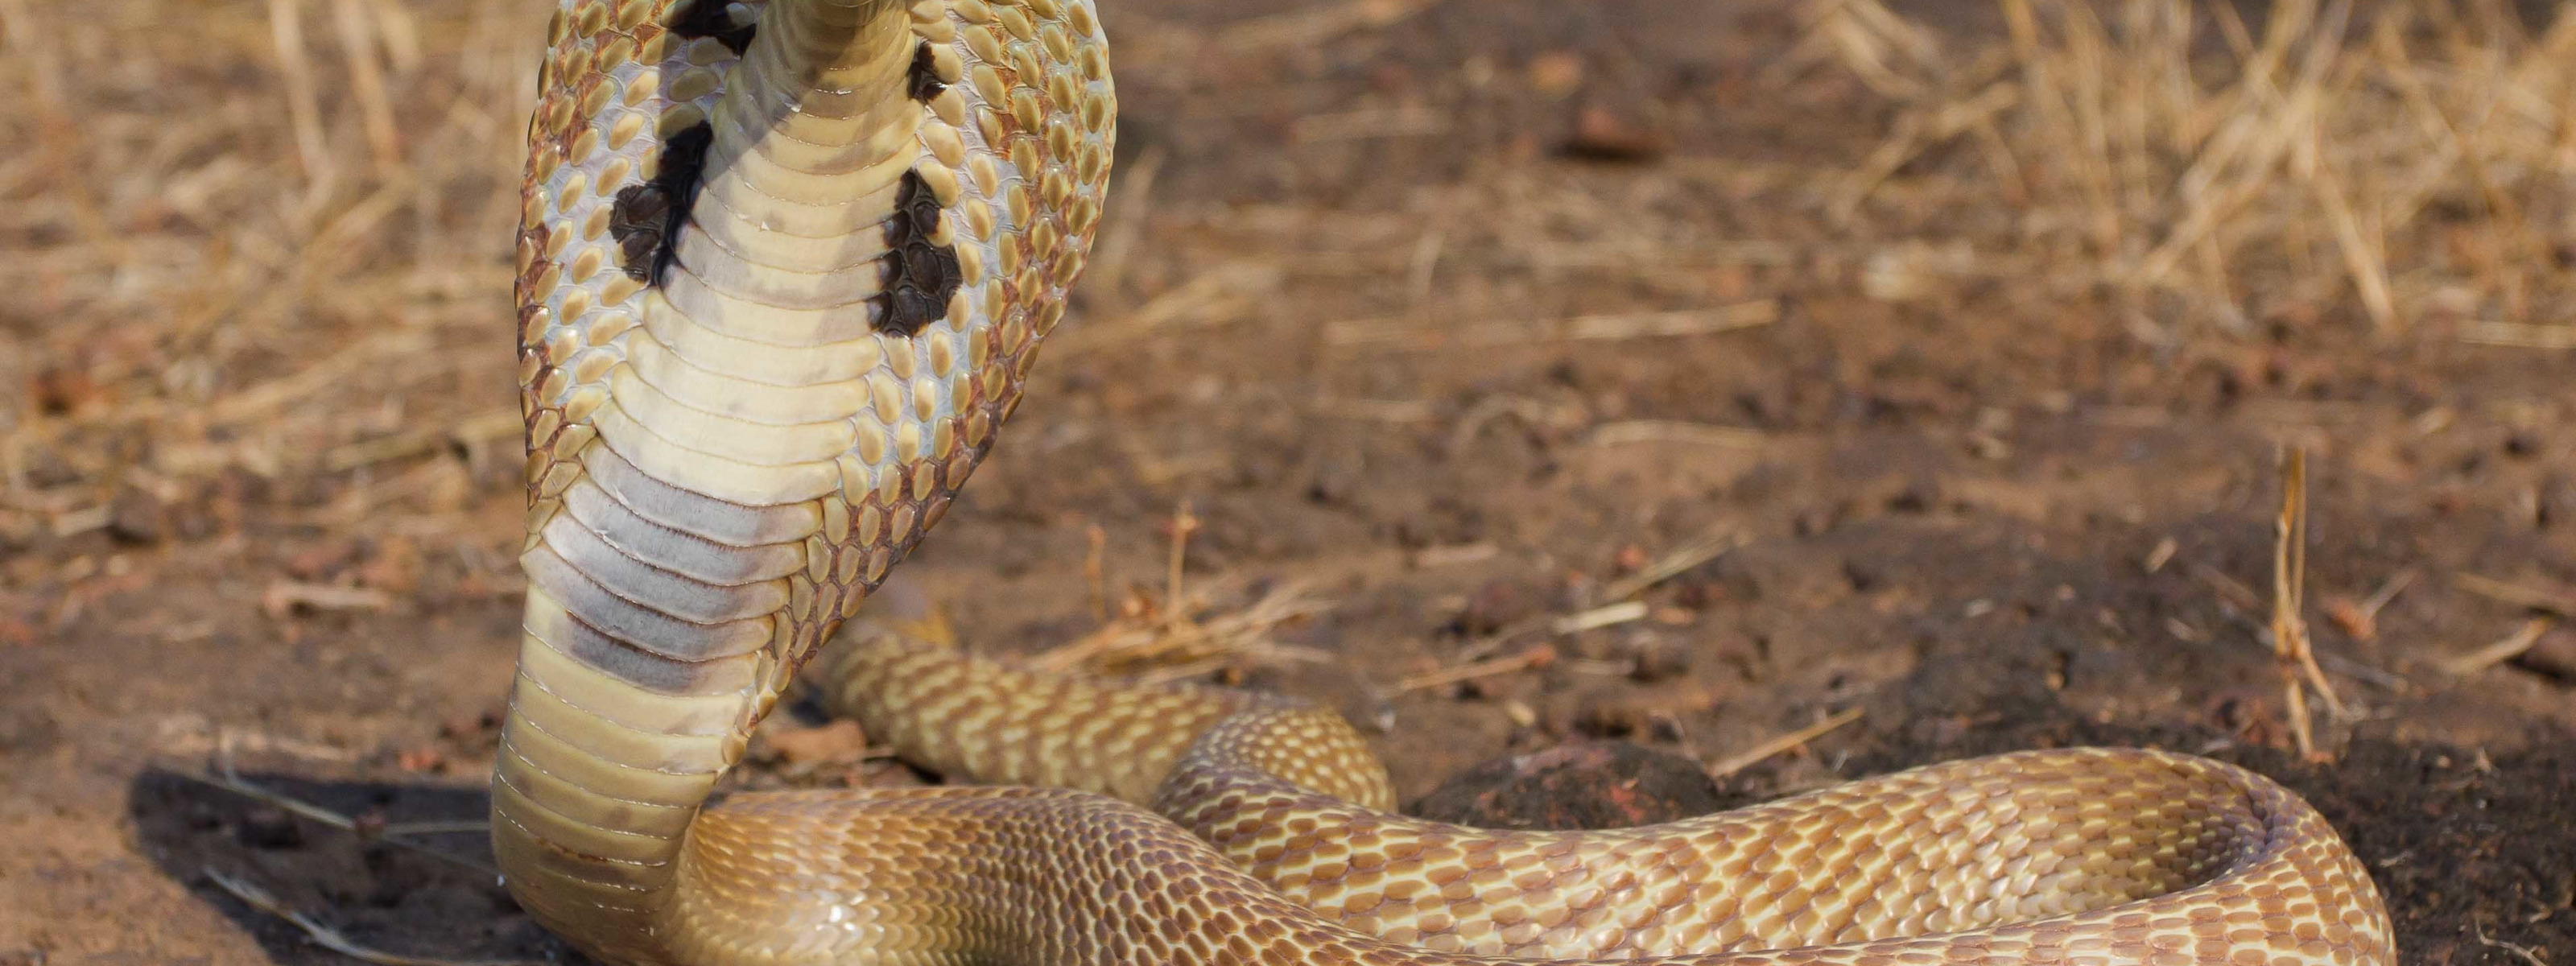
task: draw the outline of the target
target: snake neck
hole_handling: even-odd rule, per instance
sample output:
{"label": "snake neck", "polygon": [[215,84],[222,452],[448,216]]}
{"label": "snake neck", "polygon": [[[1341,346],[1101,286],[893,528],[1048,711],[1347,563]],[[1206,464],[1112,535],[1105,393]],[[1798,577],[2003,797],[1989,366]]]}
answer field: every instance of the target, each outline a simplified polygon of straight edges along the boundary
{"label": "snake neck", "polygon": [[[754,26],[686,13],[658,20],[648,0],[568,4],[556,27],[555,91],[589,115],[531,153],[532,236],[558,256],[521,293],[528,324],[531,512],[522,564],[530,577],[521,650],[492,787],[495,848],[507,886],[542,924],[607,962],[657,962],[666,956],[659,923],[692,822],[798,666],[927,526],[928,508],[901,463],[925,464],[924,425],[955,415],[946,397],[912,408],[895,380],[931,361],[916,340],[949,262],[904,265],[905,243],[924,241],[937,210],[905,210],[919,179],[918,40],[904,6],[887,0],[773,0]],[[594,248],[554,240],[595,236],[604,221],[615,239]],[[623,110],[597,91],[626,92]]]}

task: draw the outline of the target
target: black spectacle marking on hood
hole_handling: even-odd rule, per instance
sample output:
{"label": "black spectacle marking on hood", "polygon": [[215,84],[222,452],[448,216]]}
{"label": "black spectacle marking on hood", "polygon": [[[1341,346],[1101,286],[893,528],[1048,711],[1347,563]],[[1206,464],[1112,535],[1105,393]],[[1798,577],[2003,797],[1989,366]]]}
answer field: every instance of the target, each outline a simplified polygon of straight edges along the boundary
{"label": "black spectacle marking on hood", "polygon": [[687,6],[668,25],[674,34],[687,38],[713,37],[739,56],[745,52],[756,34],[757,22],[736,25],[729,12],[727,0],[690,0]]}
{"label": "black spectacle marking on hood", "polygon": [[909,337],[947,314],[949,304],[962,283],[960,262],[952,245],[934,245],[928,238],[944,217],[940,203],[915,170],[906,172],[898,186],[895,211],[885,226],[885,238],[890,253],[885,257],[883,310],[875,331]]}
{"label": "black spectacle marking on hood", "polygon": [[682,131],[665,142],[658,170],[652,180],[620,189],[616,196],[608,228],[623,257],[624,270],[630,278],[658,287],[675,257],[677,237],[691,210],[701,182],[707,149],[712,142],[712,126],[703,122]]}
{"label": "black spectacle marking on hood", "polygon": [[929,102],[947,89],[947,84],[940,80],[934,66],[935,57],[931,43],[925,40],[918,45],[908,74],[908,92],[912,100],[923,103]]}

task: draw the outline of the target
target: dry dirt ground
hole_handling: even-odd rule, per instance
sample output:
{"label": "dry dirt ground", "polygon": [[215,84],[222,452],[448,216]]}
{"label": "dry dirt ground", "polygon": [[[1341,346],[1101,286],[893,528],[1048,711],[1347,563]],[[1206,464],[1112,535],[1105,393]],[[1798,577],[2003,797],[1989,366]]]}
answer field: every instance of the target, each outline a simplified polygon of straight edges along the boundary
{"label": "dry dirt ground", "polygon": [[[1294,591],[1315,609],[1184,671],[1334,702],[1372,731],[1408,803],[1481,760],[1595,738],[1634,742],[1717,770],[1732,802],[1987,750],[2108,741],[2157,745],[2248,763],[2312,797],[2368,861],[2395,910],[2404,961],[2425,966],[2576,964],[2576,127],[2547,10],[2440,3],[2420,21],[2323,17],[2350,45],[2288,46],[2273,99],[2205,102],[2180,141],[2127,136],[2118,110],[2085,121],[2085,52],[2051,3],[2036,35],[2013,36],[2019,3],[1828,4],[1704,0],[1120,0],[1102,5],[1117,39],[1124,111],[1115,210],[1077,308],[999,454],[908,570],[972,643],[1002,653],[1052,647],[1101,629],[1098,608],[1214,621]],[[0,964],[328,963],[347,960],[224,891],[243,880],[363,943],[436,957],[566,957],[495,888],[473,827],[511,664],[520,494],[506,303],[517,133],[545,3],[475,0],[0,1],[13,97],[0,123]],[[2341,713],[2314,708],[2319,755],[2294,752],[2269,622],[2280,454],[2310,452],[2305,616]],[[2179,183],[2227,134],[2229,102],[2312,110],[2218,222],[2122,186]],[[742,778],[752,784],[869,784],[920,780],[789,714]],[[2264,57],[2274,24],[2200,12],[2191,55]],[[264,788],[353,817],[361,836],[193,778],[229,765]],[[2153,262],[2156,240],[2206,230],[2169,263],[2174,279],[2125,289],[2099,266]],[[2344,153],[2338,131],[2449,137],[2464,148]],[[2459,109],[2469,79],[2519,86],[2495,118]],[[2302,82],[2327,96],[2393,106],[2385,118],[2315,113]],[[1173,521],[1185,504],[1185,601],[1166,598]]]}

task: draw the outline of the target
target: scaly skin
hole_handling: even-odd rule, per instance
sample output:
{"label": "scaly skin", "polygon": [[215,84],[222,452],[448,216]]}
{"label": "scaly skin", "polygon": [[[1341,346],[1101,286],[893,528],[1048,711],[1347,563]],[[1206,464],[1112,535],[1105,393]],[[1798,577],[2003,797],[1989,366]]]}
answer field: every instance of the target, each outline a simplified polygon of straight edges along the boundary
{"label": "scaly skin", "polygon": [[1018,402],[1039,344],[1060,319],[1099,218],[1115,133],[1107,48],[1088,0],[769,0],[720,9],[707,0],[559,0],[531,133],[517,284],[529,455],[525,634],[494,782],[494,844],[513,895],[546,926],[606,963],[1386,964],[1448,966],[1470,955],[1755,964],[2392,963],[2386,919],[2367,873],[2311,809],[2275,784],[2227,765],[2160,753],[2074,750],[1951,763],[1671,826],[1586,834],[1486,833],[1391,816],[1385,771],[1339,718],[1279,700],[1211,691],[1151,692],[1042,678],[937,650],[881,626],[844,634],[828,673],[843,704],[910,757],[961,777],[1063,787],[750,795],[708,801],[779,694],[948,508]]}

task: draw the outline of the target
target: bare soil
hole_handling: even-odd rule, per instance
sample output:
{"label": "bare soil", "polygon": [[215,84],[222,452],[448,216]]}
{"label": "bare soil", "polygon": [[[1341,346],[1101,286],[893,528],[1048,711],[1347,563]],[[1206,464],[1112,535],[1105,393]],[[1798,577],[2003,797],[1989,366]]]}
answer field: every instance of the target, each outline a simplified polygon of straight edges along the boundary
{"label": "bare soil", "polygon": [[[2521,655],[2455,674],[2448,663],[2576,604],[2576,403],[2568,351],[2467,342],[2446,322],[2378,333],[2348,295],[2271,301],[2242,331],[2147,339],[2119,300],[2007,274],[1941,274],[1894,298],[1871,274],[1973,222],[2015,217],[1992,202],[1877,203],[1840,217],[1823,175],[1863,168],[1896,110],[1848,72],[1784,61],[1806,31],[1796,10],[1768,2],[1490,0],[1369,4],[1122,0],[1102,13],[1119,40],[1123,178],[1095,271],[1004,445],[908,571],[976,646],[1007,653],[1055,646],[1100,627],[1082,565],[1099,533],[1112,605],[1161,606],[1175,508],[1189,507],[1184,576],[1219,610],[1294,585],[1331,603],[1274,635],[1327,661],[1238,659],[1213,676],[1328,701],[1372,730],[1409,803],[1480,762],[1579,740],[1623,740],[1709,764],[1734,803],[1972,753],[2079,743],[2152,744],[2247,763],[2310,796],[2369,863],[2392,904],[2410,965],[2567,966],[2576,940],[2576,638],[2545,627]],[[496,711],[515,649],[519,519],[505,243],[485,209],[516,180],[513,107],[475,102],[480,69],[532,76],[540,4],[412,3],[429,59],[394,74],[397,129],[447,132],[398,145],[422,172],[357,228],[296,233],[298,246],[352,248],[352,278],[443,307],[413,318],[310,275],[270,302],[247,286],[109,310],[118,280],[215,249],[229,266],[294,263],[252,239],[298,196],[270,185],[239,223],[199,221],[179,179],[121,189],[111,159],[294,171],[296,154],[268,5],[119,3],[89,20],[0,0],[11,45],[49,43],[55,111],[11,114],[22,215],[0,219],[0,250],[52,273],[0,295],[10,447],[0,549],[0,964],[346,962],[214,886],[208,870],[254,883],[364,944],[429,956],[569,957],[495,889],[477,833],[417,836],[452,861],[322,825],[197,781],[226,761],[269,790],[373,823],[480,820]],[[2307,621],[2344,713],[2317,712],[2319,757],[2294,753],[2268,636],[2279,451],[2311,452]],[[328,150],[366,167],[364,98],[342,85],[330,3],[307,13]],[[1609,604],[1603,589],[1676,550],[1715,537],[1728,549],[1642,591],[1642,618],[1559,635],[1547,623]],[[744,782],[836,786],[922,780],[892,763],[765,751]],[[144,159],[138,125],[64,125],[90,108],[122,118],[231,117],[235,134]],[[112,68],[158,30],[206,38],[154,85],[121,82]],[[2002,27],[1981,3],[1900,6],[1966,47]],[[1901,198],[1929,195],[1973,162],[1935,153],[1893,176]],[[1749,764],[1738,753],[1855,708],[1859,719]],[[1407,677],[1518,655],[1516,669],[1406,690]],[[391,330],[411,341],[315,376],[316,363]],[[318,209],[366,214],[375,197],[343,184]],[[451,39],[504,66],[448,63]]]}

